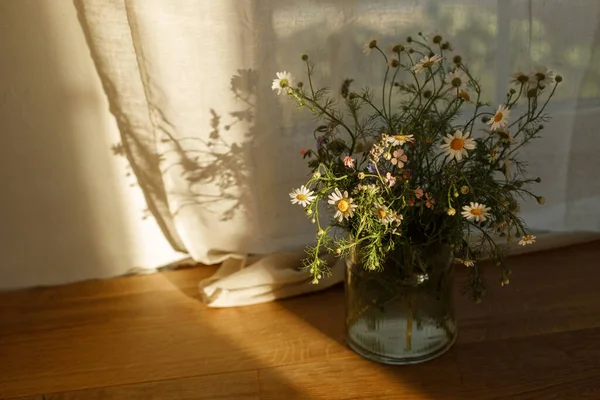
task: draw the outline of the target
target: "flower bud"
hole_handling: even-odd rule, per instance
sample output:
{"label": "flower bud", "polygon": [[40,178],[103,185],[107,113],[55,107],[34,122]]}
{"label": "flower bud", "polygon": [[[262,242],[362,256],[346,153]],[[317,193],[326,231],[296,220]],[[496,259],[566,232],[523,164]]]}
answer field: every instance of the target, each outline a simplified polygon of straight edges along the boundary
{"label": "flower bud", "polygon": [[508,278],[506,277],[502,277],[501,280],[501,286],[505,286],[509,284],[510,282]]}
{"label": "flower bud", "polygon": [[413,41],[412,37],[410,36],[409,35],[406,39],[407,42],[410,43]]}
{"label": "flower bud", "polygon": [[408,50],[409,55],[410,54],[414,53],[414,49],[410,48]]}
{"label": "flower bud", "polygon": [[326,233],[325,232],[323,229],[319,229],[317,233],[319,237],[320,236],[322,236]]}
{"label": "flower bud", "polygon": [[389,63],[390,67],[395,68],[397,68],[399,65],[399,61],[397,59],[393,58],[392,58]]}
{"label": "flower bud", "polygon": [[527,95],[530,99],[531,98],[537,97],[537,88],[532,88],[527,91]]}
{"label": "flower bud", "polygon": [[340,255],[342,251],[340,250],[342,249],[337,248],[339,249],[336,249],[335,253],[338,255]]}
{"label": "flower bud", "polygon": [[423,97],[427,99],[431,97],[432,95],[432,91],[430,90],[425,90],[423,93]]}
{"label": "flower bud", "polygon": [[313,174],[313,176],[315,179],[319,179],[321,177],[321,173],[319,171],[315,171]]}
{"label": "flower bud", "polygon": [[512,88],[509,90],[510,94],[515,94],[516,92],[517,91],[513,88]]}
{"label": "flower bud", "polygon": [[447,215],[450,216],[454,216],[456,214],[456,210],[453,208],[449,208],[447,211]]}
{"label": "flower bud", "polygon": [[540,197],[536,197],[537,202],[541,205],[545,204],[545,198],[542,196],[538,196]]}
{"label": "flower bud", "polygon": [[308,61],[308,55],[306,54],[302,54],[301,59],[304,61]]}
{"label": "flower bud", "polygon": [[433,43],[437,44],[441,43],[442,39],[442,36],[441,35],[438,35],[434,36],[432,40],[433,42]]}
{"label": "flower bud", "polygon": [[377,41],[378,40],[374,39],[370,41],[368,47],[371,49],[375,48],[377,45]]}
{"label": "flower bud", "polygon": [[313,213],[314,212],[310,209],[307,209],[306,212],[307,215],[312,215]]}
{"label": "flower bud", "polygon": [[364,172],[359,172],[357,176],[359,180],[360,179],[361,180],[365,178],[365,176]]}
{"label": "flower bud", "polygon": [[462,62],[462,57],[459,55],[455,55],[453,59],[453,62],[458,65],[460,65]]}
{"label": "flower bud", "polygon": [[563,77],[560,75],[556,75],[555,80],[558,84],[559,83],[563,81]]}
{"label": "flower bud", "polygon": [[386,152],[383,157],[387,160],[389,160],[387,161],[391,160],[392,156],[392,154],[388,152]]}
{"label": "flower bud", "polygon": [[441,46],[442,50],[449,50],[450,48],[451,47],[449,42],[444,42]]}
{"label": "flower bud", "polygon": [[465,195],[469,193],[470,192],[470,188],[466,185],[463,185],[460,190],[461,193]]}
{"label": "flower bud", "polygon": [[537,183],[540,183],[541,182],[541,178],[539,177],[538,177],[533,180]]}
{"label": "flower bud", "polygon": [[297,83],[297,87],[300,88],[304,87],[303,86],[303,81],[302,83],[301,81]]}
{"label": "flower bud", "polygon": [[396,45],[395,45],[392,50],[394,52],[399,53],[404,50],[404,46],[400,44]]}

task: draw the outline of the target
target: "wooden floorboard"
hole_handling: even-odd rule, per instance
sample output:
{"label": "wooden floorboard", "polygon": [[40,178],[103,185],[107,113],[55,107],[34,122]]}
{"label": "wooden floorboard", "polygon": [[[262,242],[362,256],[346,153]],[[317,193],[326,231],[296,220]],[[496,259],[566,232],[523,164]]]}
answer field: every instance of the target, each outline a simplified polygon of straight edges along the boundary
{"label": "wooden floorboard", "polygon": [[[0,294],[0,399],[41,399],[44,393],[48,400],[139,399],[425,399],[437,400],[530,399],[600,399],[600,242],[511,258],[514,272],[509,287],[499,287],[499,273],[490,267],[485,275],[490,285],[487,299],[478,305],[458,295],[459,339],[453,349],[439,359],[420,365],[405,367],[380,366],[358,357],[345,346],[343,324],[343,290],[339,287],[324,292],[283,301],[236,309],[209,309],[197,300],[197,282],[215,269],[204,267],[148,275],[78,283],[54,288],[40,288]],[[457,293],[467,271],[461,267],[457,272]]]}

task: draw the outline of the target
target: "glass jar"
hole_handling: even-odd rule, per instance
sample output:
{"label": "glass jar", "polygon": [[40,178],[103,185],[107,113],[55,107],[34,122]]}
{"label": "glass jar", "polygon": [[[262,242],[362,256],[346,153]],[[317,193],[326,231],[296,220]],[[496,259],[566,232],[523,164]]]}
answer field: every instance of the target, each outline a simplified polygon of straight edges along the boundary
{"label": "glass jar", "polygon": [[372,271],[366,270],[360,261],[358,252],[354,252],[346,260],[345,298],[346,314],[346,341],[353,350],[367,359],[386,364],[409,364],[423,362],[439,356],[451,347],[457,337],[457,328],[453,305],[453,269],[454,257],[451,249],[448,245],[434,244],[425,246],[405,246],[394,253],[382,263],[382,270]]}

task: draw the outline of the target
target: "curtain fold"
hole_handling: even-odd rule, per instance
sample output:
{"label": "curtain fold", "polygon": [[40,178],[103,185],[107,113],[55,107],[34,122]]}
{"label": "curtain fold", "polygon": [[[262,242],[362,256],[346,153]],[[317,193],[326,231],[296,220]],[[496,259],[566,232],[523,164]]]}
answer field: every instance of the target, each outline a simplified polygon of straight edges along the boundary
{"label": "curtain fold", "polygon": [[199,284],[205,302],[216,307],[252,304],[325,288],[343,279],[343,265],[335,264],[333,276],[318,286],[311,285],[307,275],[300,271],[303,246],[314,239],[315,229],[303,213],[289,203],[287,193],[304,180],[308,171],[299,151],[313,146],[313,120],[276,96],[269,87],[276,72],[287,70],[300,77],[303,73],[300,55],[307,52],[315,63],[320,85],[336,88],[350,76],[361,86],[379,84],[381,63],[361,53],[362,44],[374,35],[390,45],[418,32],[446,34],[480,80],[490,102],[499,98],[508,72],[544,64],[556,68],[564,76],[567,90],[558,94],[544,138],[523,152],[531,165],[531,172],[544,178],[539,191],[547,200],[545,207],[530,203],[522,204],[524,218],[540,233],[560,232],[566,239],[555,244],[596,236],[571,234],[576,231],[595,232],[600,230],[600,181],[595,177],[600,153],[600,142],[594,139],[593,130],[600,121],[600,36],[599,32],[600,6],[595,0],[580,1],[575,9],[565,0],[524,2],[489,0],[414,1],[410,0],[228,0],[212,1],[186,0],[75,0],[75,4],[95,62],[123,138],[112,150],[128,157],[151,210],[173,247],[189,253],[196,261],[209,264],[224,262],[217,275]]}

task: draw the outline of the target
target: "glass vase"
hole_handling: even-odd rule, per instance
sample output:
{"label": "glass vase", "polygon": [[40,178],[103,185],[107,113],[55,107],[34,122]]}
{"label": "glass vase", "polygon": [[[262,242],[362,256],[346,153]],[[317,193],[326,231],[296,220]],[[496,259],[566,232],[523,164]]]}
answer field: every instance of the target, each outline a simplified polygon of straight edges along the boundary
{"label": "glass vase", "polygon": [[346,312],[346,339],[349,346],[356,352],[367,359],[386,364],[408,364],[424,362],[442,354],[451,347],[457,337],[457,328],[453,305],[453,253],[448,245],[435,244],[426,246],[407,246],[397,251],[381,263],[383,268],[373,271],[366,270],[361,262],[359,253],[355,252],[346,258],[345,300]]}

